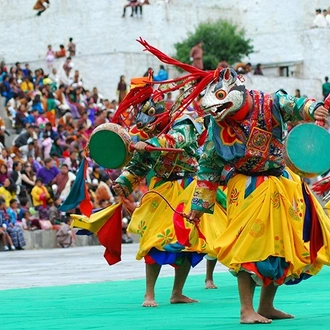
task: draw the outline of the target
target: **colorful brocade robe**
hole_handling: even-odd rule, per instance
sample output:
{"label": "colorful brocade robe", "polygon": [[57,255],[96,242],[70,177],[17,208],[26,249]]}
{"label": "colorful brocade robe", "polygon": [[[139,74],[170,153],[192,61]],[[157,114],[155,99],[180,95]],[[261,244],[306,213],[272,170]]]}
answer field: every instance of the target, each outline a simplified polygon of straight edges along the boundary
{"label": "colorful brocade robe", "polygon": [[181,153],[159,152],[135,152],[133,158],[120,176],[115,180],[123,187],[126,197],[135,189],[143,178],[153,169],[155,177],[168,181],[177,180],[195,176],[198,170],[198,149],[197,136],[202,133],[203,126],[192,119],[188,116],[182,116],[174,122],[168,133],[155,137],[149,139],[144,142],[155,147],[174,148],[180,148],[185,150]]}
{"label": "colorful brocade robe", "polygon": [[249,176],[268,175],[277,175],[285,169],[284,148],[284,141],[288,133],[287,122],[296,123],[300,121],[309,122],[315,121],[313,115],[316,108],[322,104],[312,99],[298,98],[288,95],[283,89],[271,94],[267,94],[260,91],[249,91],[253,101],[252,111],[241,122],[226,117],[222,122],[211,121],[207,140],[204,146],[200,161],[200,169],[198,175],[198,183],[192,203],[192,209],[209,213],[213,213],[216,192],[219,185],[225,185],[232,176],[239,173]]}

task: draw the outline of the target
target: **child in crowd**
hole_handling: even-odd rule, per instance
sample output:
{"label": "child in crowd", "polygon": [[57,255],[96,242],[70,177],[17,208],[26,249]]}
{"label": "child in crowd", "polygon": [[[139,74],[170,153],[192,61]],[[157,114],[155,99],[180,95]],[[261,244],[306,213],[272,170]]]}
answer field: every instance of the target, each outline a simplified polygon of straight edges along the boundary
{"label": "child in crowd", "polygon": [[14,250],[15,250],[15,246],[14,246],[10,236],[7,230],[7,224],[5,218],[4,208],[5,206],[5,201],[2,199],[0,199],[0,235],[2,240],[3,248],[4,251],[9,251],[9,249]]}

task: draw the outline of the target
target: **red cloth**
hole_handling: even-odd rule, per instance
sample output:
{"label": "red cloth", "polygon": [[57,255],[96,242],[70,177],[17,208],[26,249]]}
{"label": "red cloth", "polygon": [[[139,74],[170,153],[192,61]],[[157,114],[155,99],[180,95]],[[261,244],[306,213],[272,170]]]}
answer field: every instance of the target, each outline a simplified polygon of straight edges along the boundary
{"label": "red cloth", "polygon": [[115,210],[115,211],[109,219],[98,232],[97,235],[100,242],[106,249],[104,255],[104,257],[110,265],[116,264],[117,262],[121,261],[121,256],[122,224],[122,205]]}
{"label": "red cloth", "polygon": [[322,231],[316,211],[312,198],[308,195],[309,200],[310,198],[310,203],[312,210],[311,209],[312,217],[311,235],[310,238],[310,256],[311,262],[312,264],[315,260],[318,252],[324,244],[323,238]]}

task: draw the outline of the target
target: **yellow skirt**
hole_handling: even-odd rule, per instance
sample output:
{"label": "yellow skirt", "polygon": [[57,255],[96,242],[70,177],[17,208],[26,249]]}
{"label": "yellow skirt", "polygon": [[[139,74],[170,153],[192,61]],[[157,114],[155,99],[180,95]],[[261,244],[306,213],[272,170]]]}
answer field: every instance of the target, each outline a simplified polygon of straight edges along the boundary
{"label": "yellow skirt", "polygon": [[[216,256],[215,251],[212,249],[214,240],[220,231],[218,227],[225,228],[226,216],[223,210],[217,205],[215,214],[222,221],[216,221],[214,216],[207,216],[203,218],[197,227],[174,213],[164,200],[158,195],[151,192],[144,196],[140,206],[134,212],[130,223],[128,227],[128,231],[140,235],[140,243],[138,252],[136,257],[138,261],[146,257],[151,249],[156,249],[159,251],[178,253],[183,252],[196,252],[202,254],[201,257],[206,254]],[[150,184],[149,189],[154,191],[163,196],[170,204],[175,209],[183,202],[183,212],[187,214],[189,212],[192,198],[196,184],[196,180],[192,181],[184,190],[178,181],[166,182],[156,187],[157,179],[153,178]],[[187,244],[182,244],[182,235],[178,236],[179,231],[188,237]]]}
{"label": "yellow skirt", "polygon": [[[245,197],[247,182],[251,178],[241,174],[237,175],[230,180],[228,186],[227,204],[228,226],[215,242],[214,247],[219,261],[228,267],[234,273],[240,272],[241,268],[246,269],[245,264],[264,261],[270,257],[279,257],[287,263],[284,277],[278,284],[299,278],[304,273],[311,275],[317,274],[325,261],[319,257],[311,263],[308,243],[304,243],[302,238],[305,209],[301,183],[301,179],[296,175],[288,170],[291,178],[269,176],[264,178],[258,177],[259,182],[251,194]],[[330,229],[324,213],[316,206],[323,233],[326,250],[319,252],[323,255],[328,248]]]}

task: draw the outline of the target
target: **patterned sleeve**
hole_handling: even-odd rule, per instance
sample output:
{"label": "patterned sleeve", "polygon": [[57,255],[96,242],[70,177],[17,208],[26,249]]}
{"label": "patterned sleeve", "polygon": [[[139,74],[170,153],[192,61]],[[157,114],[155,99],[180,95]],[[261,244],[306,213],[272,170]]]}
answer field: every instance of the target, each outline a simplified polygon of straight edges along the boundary
{"label": "patterned sleeve", "polygon": [[196,139],[196,132],[193,124],[186,120],[175,125],[170,129],[168,133],[160,135],[159,137],[154,137],[145,142],[156,147],[173,148],[186,148],[196,144],[197,148]]}
{"label": "patterned sleeve", "polygon": [[221,173],[224,167],[224,163],[221,159],[216,152],[212,139],[212,135],[210,131],[208,139],[204,145],[202,154],[199,162],[200,168],[198,173],[197,182],[192,202],[192,210],[201,211],[205,213],[213,213],[214,209],[214,205],[216,200],[217,191],[218,187],[222,181]]}
{"label": "patterned sleeve", "polygon": [[134,156],[128,165],[127,165],[122,173],[115,181],[121,185],[124,190],[126,198],[139,184],[142,180],[148,173],[152,168],[150,160],[150,154],[146,152],[134,152]]}
{"label": "patterned sleeve", "polygon": [[275,93],[275,106],[278,106],[284,120],[286,122],[290,121],[295,122],[303,120],[304,121],[311,122],[315,121],[314,117],[314,113],[317,108],[323,104],[323,102],[316,102],[315,99],[300,97],[302,98],[297,98],[288,94],[284,90],[280,90]]}

